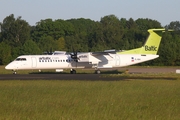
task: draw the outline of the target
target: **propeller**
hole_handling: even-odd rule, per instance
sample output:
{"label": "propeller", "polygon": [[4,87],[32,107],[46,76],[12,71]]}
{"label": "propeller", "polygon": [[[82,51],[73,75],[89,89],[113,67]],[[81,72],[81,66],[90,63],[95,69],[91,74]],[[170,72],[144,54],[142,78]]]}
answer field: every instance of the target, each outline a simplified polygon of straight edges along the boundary
{"label": "propeller", "polygon": [[45,53],[48,55],[52,55],[53,54],[52,49],[52,47],[51,47],[49,52],[48,49]]}
{"label": "propeller", "polygon": [[71,57],[71,58],[77,62],[78,62],[79,59],[77,55],[78,52],[77,51],[75,52],[73,48],[73,53],[70,53]]}

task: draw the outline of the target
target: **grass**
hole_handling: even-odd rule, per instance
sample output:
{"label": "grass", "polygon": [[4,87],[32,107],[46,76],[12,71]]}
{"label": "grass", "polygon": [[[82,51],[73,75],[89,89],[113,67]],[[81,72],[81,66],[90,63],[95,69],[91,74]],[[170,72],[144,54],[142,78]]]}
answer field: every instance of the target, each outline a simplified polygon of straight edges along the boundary
{"label": "grass", "polygon": [[139,79],[144,80],[142,79],[147,80],[152,80],[156,79],[157,81],[157,79],[162,80],[175,80],[180,79],[180,74],[172,73],[157,73],[159,74],[154,73],[150,73],[136,74],[129,74],[123,73],[121,74],[104,74],[100,76],[105,77],[113,77],[120,78],[126,80],[132,80]]}
{"label": "grass", "polygon": [[36,119],[41,120],[104,120],[159,120],[178,120],[180,117],[180,79],[176,80],[141,80],[119,81],[77,81],[39,80],[19,81],[21,80],[11,81],[0,81],[0,119],[12,120],[24,120],[28,119],[32,120]]}
{"label": "grass", "polygon": [[[59,80],[16,80],[0,81],[0,120],[179,120],[180,116],[180,75],[175,73],[161,74],[112,74],[110,72],[106,72],[111,74],[106,75],[105,74],[101,77],[117,77],[126,78],[125,80],[115,81],[97,81]],[[4,66],[0,66],[0,74],[12,74],[11,71],[4,70]],[[18,73],[23,74],[28,74],[35,71],[18,71]],[[93,71],[87,71],[85,73],[90,73]],[[65,71],[64,73],[69,73],[69,71]],[[80,70],[77,72],[85,72]],[[120,71],[113,71],[118,73]],[[52,71],[46,71],[49,72],[54,72]]]}

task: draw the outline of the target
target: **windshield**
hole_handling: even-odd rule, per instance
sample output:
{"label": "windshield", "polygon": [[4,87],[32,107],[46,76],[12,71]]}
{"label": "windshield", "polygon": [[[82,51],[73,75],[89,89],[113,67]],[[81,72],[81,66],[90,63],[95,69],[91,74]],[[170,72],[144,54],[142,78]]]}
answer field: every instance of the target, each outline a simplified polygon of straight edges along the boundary
{"label": "windshield", "polygon": [[26,58],[18,58],[16,59],[14,60],[16,61],[26,61]]}

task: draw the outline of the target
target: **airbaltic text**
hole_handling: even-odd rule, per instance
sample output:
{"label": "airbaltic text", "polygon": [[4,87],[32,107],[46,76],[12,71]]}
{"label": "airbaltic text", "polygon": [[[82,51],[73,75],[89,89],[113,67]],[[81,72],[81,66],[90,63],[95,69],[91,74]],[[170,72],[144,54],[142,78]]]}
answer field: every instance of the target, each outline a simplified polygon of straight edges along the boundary
{"label": "airbaltic text", "polygon": [[157,51],[157,47],[153,46],[147,46],[146,44],[145,49],[145,51]]}

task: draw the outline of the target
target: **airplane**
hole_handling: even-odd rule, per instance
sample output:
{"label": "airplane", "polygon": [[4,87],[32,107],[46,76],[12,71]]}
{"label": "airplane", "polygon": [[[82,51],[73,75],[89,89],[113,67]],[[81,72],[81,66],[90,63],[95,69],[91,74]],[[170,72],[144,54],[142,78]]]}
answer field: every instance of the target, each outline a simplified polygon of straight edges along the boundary
{"label": "airplane", "polygon": [[171,30],[167,30],[163,28],[159,29],[148,29],[149,35],[144,45],[141,47],[134,49],[122,51],[111,50],[107,50],[100,52],[75,52],[68,54],[67,55],[65,51],[55,53],[51,55],[23,55],[18,57],[13,61],[6,66],[5,69],[14,71],[13,72],[13,74],[16,74],[18,70],[40,70],[38,71],[45,69],[55,69],[57,73],[59,71],[63,71],[63,69],[70,69],[70,73],[72,74],[76,74],[76,70],[74,69],[83,68],[93,68],[95,69],[95,73],[99,74],[101,73],[100,69],[106,68],[110,68],[123,67],[132,65],[144,62],[155,59],[159,57],[157,54],[161,40],[162,36],[162,33],[168,31],[173,31]]}

